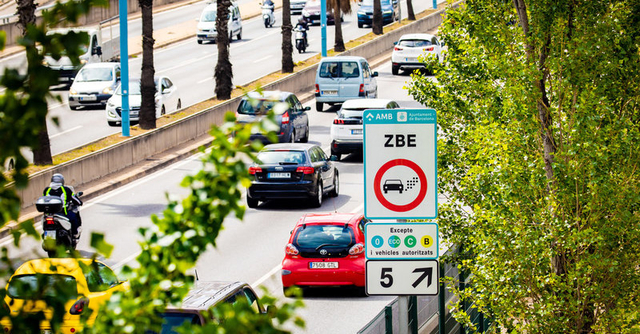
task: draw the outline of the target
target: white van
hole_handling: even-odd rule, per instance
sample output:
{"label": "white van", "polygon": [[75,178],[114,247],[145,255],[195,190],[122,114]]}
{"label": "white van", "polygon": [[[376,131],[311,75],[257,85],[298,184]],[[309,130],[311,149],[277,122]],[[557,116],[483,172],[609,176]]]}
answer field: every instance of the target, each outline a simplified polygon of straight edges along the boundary
{"label": "white van", "polygon": [[362,57],[352,56],[324,57],[318,65],[315,82],[315,87],[316,107],[317,111],[322,111],[324,103],[332,104],[341,103],[349,99],[366,98],[377,98],[377,82],[375,78],[379,72],[372,72],[366,59]]}
{"label": "white van", "polygon": [[[197,41],[199,45],[206,41],[210,41],[215,42],[217,35],[216,27],[217,5],[215,2],[208,5],[203,11],[198,21],[197,28]],[[230,14],[229,15],[228,28],[230,43],[234,36],[239,40],[241,40],[242,30],[242,21],[239,8],[237,2],[231,2],[229,9]]]}

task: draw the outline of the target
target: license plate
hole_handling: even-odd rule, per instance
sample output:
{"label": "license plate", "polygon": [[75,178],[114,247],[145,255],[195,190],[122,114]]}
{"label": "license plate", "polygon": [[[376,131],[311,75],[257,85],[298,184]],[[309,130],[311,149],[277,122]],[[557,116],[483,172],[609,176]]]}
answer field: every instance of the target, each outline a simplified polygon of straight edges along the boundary
{"label": "license plate", "polygon": [[47,239],[56,239],[56,230],[45,230],[44,233],[44,238]]}
{"label": "license plate", "polygon": [[79,99],[81,101],[96,101],[97,99],[97,97],[93,95],[88,95],[90,96],[80,96]]}
{"label": "license plate", "polygon": [[363,133],[363,129],[352,129],[351,132],[352,135],[362,135]]}
{"label": "license plate", "polygon": [[268,173],[268,178],[290,178],[290,173]]}
{"label": "license plate", "polygon": [[322,95],[334,96],[338,94],[339,93],[335,90],[324,90],[323,92],[322,90]]}
{"label": "license plate", "polygon": [[310,269],[339,269],[338,262],[310,262]]}
{"label": "license plate", "polygon": [[417,61],[417,58],[408,57],[404,59],[406,60],[405,61],[409,62],[408,61],[414,62]]}

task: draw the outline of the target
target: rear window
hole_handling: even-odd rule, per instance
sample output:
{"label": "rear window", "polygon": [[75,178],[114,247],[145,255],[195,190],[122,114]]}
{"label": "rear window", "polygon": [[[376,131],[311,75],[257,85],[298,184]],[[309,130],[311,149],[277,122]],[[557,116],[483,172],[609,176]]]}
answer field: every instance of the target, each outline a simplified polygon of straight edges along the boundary
{"label": "rear window", "polygon": [[320,69],[320,77],[327,78],[342,78],[359,77],[360,74],[357,62],[353,61],[344,61],[332,62],[322,62]]}
{"label": "rear window", "polygon": [[239,114],[252,115],[263,115],[273,110],[274,114],[281,115],[290,107],[286,102],[270,100],[258,99],[248,100],[250,99],[243,99],[238,107],[237,111]]}
{"label": "rear window", "polygon": [[349,118],[362,119],[363,113],[366,108],[359,108],[355,109],[344,109],[340,110],[339,115],[340,117],[345,118]]}
{"label": "rear window", "polygon": [[353,242],[354,238],[353,231],[348,227],[344,227],[344,225],[311,225],[298,230],[294,243],[303,248],[316,248],[321,245],[327,246],[348,247]]}
{"label": "rear window", "polygon": [[160,315],[163,320],[162,330],[161,330],[160,334],[179,334],[173,330],[183,325],[185,322],[194,325],[202,325],[199,316],[195,314],[191,313],[164,313]]}
{"label": "rear window", "polygon": [[432,45],[431,41],[419,39],[411,39],[409,40],[401,40],[398,44],[399,46],[408,47],[423,47]]}
{"label": "rear window", "polygon": [[307,160],[303,151],[263,151],[258,154],[257,158],[261,163],[265,164],[269,164],[292,163],[299,164],[303,163]]}
{"label": "rear window", "polygon": [[45,296],[59,296],[61,291],[68,296],[69,299],[77,299],[78,295],[77,288],[77,284],[75,278],[71,276],[55,274],[41,275],[32,274],[30,275],[22,275],[13,277],[10,281],[8,287],[7,292],[10,297],[18,299],[38,300]]}

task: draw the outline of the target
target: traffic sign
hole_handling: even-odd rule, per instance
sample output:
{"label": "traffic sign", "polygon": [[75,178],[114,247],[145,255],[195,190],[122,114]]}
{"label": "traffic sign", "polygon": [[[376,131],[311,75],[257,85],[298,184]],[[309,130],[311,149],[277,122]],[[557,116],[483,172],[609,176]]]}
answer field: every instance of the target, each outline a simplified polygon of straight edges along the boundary
{"label": "traffic sign", "polygon": [[370,260],[375,259],[438,259],[439,255],[439,244],[438,225],[434,223],[409,223],[405,224],[391,223],[369,223],[365,225],[365,250],[366,258]]}
{"label": "traffic sign", "polygon": [[372,109],[364,112],[363,117],[365,196],[365,216],[370,219],[437,219],[437,146],[436,113],[434,109]]}
{"label": "traffic sign", "polygon": [[376,260],[376,261],[366,261],[366,293],[369,295],[437,295],[439,290],[439,266],[437,260],[426,260],[390,261]]}

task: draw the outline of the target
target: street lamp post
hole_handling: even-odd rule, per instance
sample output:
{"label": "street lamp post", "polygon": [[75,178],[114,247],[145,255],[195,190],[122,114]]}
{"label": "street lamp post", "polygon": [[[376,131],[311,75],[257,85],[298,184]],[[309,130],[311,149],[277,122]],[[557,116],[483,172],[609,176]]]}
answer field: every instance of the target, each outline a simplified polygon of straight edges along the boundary
{"label": "street lamp post", "polygon": [[128,56],[128,43],[127,36],[128,38],[127,4],[127,0],[119,0],[119,11],[120,33],[120,52],[121,74],[121,88],[122,104],[121,114],[122,136],[126,137],[130,137],[130,124],[129,113],[130,109],[129,104],[129,79]]}
{"label": "street lamp post", "polygon": [[320,21],[321,29],[321,41],[322,47],[321,56],[323,57],[327,57],[327,44],[326,38],[327,40],[326,31],[327,20],[326,7],[326,0],[321,0],[321,23]]}

